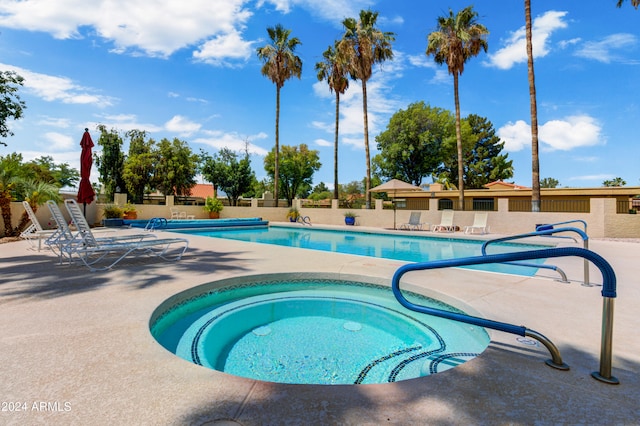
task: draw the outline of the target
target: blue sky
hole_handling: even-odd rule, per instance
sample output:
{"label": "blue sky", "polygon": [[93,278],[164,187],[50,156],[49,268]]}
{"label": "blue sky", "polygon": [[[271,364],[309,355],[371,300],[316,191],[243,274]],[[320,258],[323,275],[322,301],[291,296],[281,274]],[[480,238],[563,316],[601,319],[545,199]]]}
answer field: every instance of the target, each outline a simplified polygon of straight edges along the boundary
{"label": "blue sky", "polygon": [[[376,155],[375,136],[384,130],[392,114],[417,100],[454,111],[452,77],[425,54],[427,35],[435,29],[437,17],[470,5],[467,1],[427,2],[355,0],[191,0],[187,2],[127,0],[0,0],[0,70],[15,70],[26,79],[20,94],[27,105],[24,119],[10,123],[15,136],[5,139],[7,147],[0,146],[0,156],[19,151],[27,161],[45,154],[79,169],[79,145],[85,126],[97,142],[99,123],[122,132],[132,129],[144,130],[155,140],[178,137],[198,153],[201,148],[213,154],[223,147],[241,151],[248,140],[253,167],[259,179],[265,177],[263,158],[274,145],[276,87],[261,74],[255,49],[268,43],[266,28],[281,23],[303,42],[297,51],[303,62],[302,78],[287,81],[281,93],[280,144],[290,145],[306,144],[320,153],[322,168],[314,177],[314,185],[322,181],[333,188],[333,149],[334,97],[324,82],[318,82],[314,68],[324,50],[343,34],[341,21],[367,7],[379,12],[379,28],[396,33],[395,59],[378,67],[368,84],[371,154]],[[540,174],[570,187],[599,187],[604,180],[620,176],[631,186],[640,186],[640,146],[638,142],[640,106],[640,12],[628,3],[617,9],[614,0],[596,0],[564,2],[535,0],[532,6],[540,147]],[[480,23],[489,28],[489,50],[468,62],[460,79],[461,115],[476,114],[489,118],[503,141],[515,168],[514,183],[531,186],[530,114],[524,34],[524,1],[475,1]],[[353,82],[341,100],[339,181],[343,184],[365,176],[361,90],[360,82]]]}

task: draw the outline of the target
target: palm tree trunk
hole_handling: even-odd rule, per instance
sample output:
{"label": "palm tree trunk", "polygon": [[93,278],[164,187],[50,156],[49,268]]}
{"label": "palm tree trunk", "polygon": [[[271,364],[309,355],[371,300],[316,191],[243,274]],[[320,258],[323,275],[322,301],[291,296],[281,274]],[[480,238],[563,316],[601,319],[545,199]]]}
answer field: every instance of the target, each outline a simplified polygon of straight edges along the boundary
{"label": "palm tree trunk", "polygon": [[539,165],[538,142],[538,130],[537,109],[534,66],[532,48],[532,34],[531,13],[530,0],[525,0],[526,37],[527,46],[528,68],[528,77],[530,96],[531,125],[532,145],[532,212],[540,212],[540,184]]}
{"label": "palm tree trunk", "polygon": [[339,130],[339,106],[340,94],[338,90],[336,90],[336,98],[335,121],[334,149],[334,199],[339,199],[338,178],[338,152]]}
{"label": "palm tree trunk", "polygon": [[4,192],[0,197],[0,209],[4,224],[4,236],[8,237],[13,235],[12,221],[11,206],[11,195],[7,190],[6,195]]}
{"label": "palm tree trunk", "polygon": [[366,208],[369,209],[371,208],[371,195],[369,191],[371,187],[371,179],[370,156],[368,127],[367,99],[366,81],[364,78],[362,81],[363,103],[364,129],[364,142],[365,146],[366,168],[365,190]]}
{"label": "palm tree trunk", "polygon": [[461,127],[460,110],[458,86],[458,72],[453,72],[454,82],[454,89],[455,111],[455,122],[457,146],[458,168],[458,178],[459,200],[459,210],[465,210],[464,201],[464,172],[462,144]]}
{"label": "palm tree trunk", "polygon": [[275,207],[279,207],[279,124],[280,102],[280,87],[276,85],[277,90],[276,103],[276,115],[275,136],[274,171],[274,191]]}

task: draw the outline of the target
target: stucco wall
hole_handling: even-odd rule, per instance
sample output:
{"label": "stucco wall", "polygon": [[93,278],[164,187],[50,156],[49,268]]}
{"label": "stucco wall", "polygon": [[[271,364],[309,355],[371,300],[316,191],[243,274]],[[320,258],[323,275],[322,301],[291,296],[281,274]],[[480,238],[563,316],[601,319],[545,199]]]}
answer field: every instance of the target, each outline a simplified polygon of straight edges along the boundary
{"label": "stucco wall", "polygon": [[[579,219],[586,221],[588,225],[588,236],[595,238],[609,237],[628,238],[640,238],[640,215],[624,214],[616,214],[616,203],[614,198],[591,199],[591,213],[544,213],[508,212],[508,199],[499,199],[497,211],[488,212],[488,224],[493,234],[514,234],[532,232],[537,224],[564,222]],[[249,217],[260,217],[271,222],[286,221],[287,207],[257,207],[258,203],[255,199],[251,207],[225,207],[220,214],[220,218]],[[357,217],[356,225],[383,228],[394,228],[394,210],[383,209],[381,201],[376,199],[375,209],[355,210]],[[347,210],[338,208],[335,201],[331,208],[300,208],[302,216],[308,216],[312,224],[344,225],[344,214]],[[157,217],[169,218],[171,205],[144,205],[138,206],[138,219],[146,219]],[[421,221],[431,225],[440,223],[442,212],[437,210],[437,199],[430,199],[429,210],[422,210]],[[455,211],[454,224],[462,228],[473,223],[475,211]],[[87,218],[90,223],[101,224],[103,206],[93,203],[87,206]],[[203,210],[201,206],[175,206],[181,211],[198,219],[208,218],[208,213]],[[46,206],[41,206],[36,213],[41,223],[46,229],[50,221],[50,215]],[[398,227],[409,220],[411,210],[396,210],[395,215],[395,222]],[[12,203],[12,216],[15,227],[23,211],[22,203]],[[3,234],[4,226],[0,217],[0,234]]]}

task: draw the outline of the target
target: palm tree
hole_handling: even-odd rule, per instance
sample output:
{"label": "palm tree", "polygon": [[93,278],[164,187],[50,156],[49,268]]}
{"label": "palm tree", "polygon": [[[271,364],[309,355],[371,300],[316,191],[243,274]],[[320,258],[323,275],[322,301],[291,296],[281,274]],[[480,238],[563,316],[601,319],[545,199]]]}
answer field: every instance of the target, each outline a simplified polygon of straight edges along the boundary
{"label": "palm tree", "polygon": [[[39,206],[44,204],[49,200],[60,201],[59,187],[50,183],[29,179],[25,179],[18,182],[19,191],[24,199],[29,203],[34,213],[37,211]],[[18,224],[13,230],[13,235],[17,235],[25,229],[30,219],[26,211],[24,211],[21,216]]]}
{"label": "palm tree", "polygon": [[525,0],[526,39],[526,46],[528,62],[528,77],[530,96],[531,130],[532,142],[532,212],[540,212],[540,186],[539,163],[538,128],[537,111],[536,90],[535,83],[534,64],[532,46],[532,32],[531,11],[530,0]]}
{"label": "palm tree", "polygon": [[[640,0],[631,0],[631,4],[637,9],[640,4]],[[617,5],[617,7],[622,7],[624,0],[618,0]]]}
{"label": "palm tree", "polygon": [[334,154],[334,199],[339,199],[338,168],[338,150],[339,128],[339,109],[340,95],[345,93],[349,85],[347,63],[345,59],[339,52],[339,42],[336,41],[335,48],[331,46],[323,53],[323,61],[316,63],[317,77],[319,81],[327,80],[330,92],[335,92],[336,97],[335,108]]}
{"label": "palm tree", "polygon": [[20,167],[22,159],[20,154],[13,153],[5,157],[0,156],[0,212],[2,216],[4,224],[4,233],[6,237],[13,236],[11,203],[14,199],[16,188],[22,178]]}
{"label": "palm tree", "polygon": [[376,63],[381,63],[388,59],[393,59],[393,53],[391,44],[395,39],[395,34],[391,32],[383,32],[376,27],[378,13],[370,10],[360,10],[359,21],[352,18],[346,18],[343,22],[345,33],[338,48],[347,60],[349,72],[352,78],[362,82],[364,127],[364,138],[366,161],[366,170],[365,189],[367,208],[370,208],[371,196],[369,192],[371,185],[371,166],[369,144],[366,84],[372,74],[372,66]]}
{"label": "palm tree", "polygon": [[464,177],[462,143],[460,111],[458,85],[458,79],[464,70],[464,65],[470,58],[479,54],[481,49],[486,52],[488,48],[486,37],[489,33],[485,26],[477,23],[478,13],[473,10],[473,6],[469,6],[456,14],[450,9],[449,15],[437,18],[438,29],[428,35],[428,45],[426,51],[426,56],[433,55],[435,62],[441,65],[446,63],[448,67],[448,72],[453,75],[454,83],[454,91],[457,147],[458,155],[458,181],[460,209],[464,209]]}
{"label": "palm tree", "polygon": [[300,79],[302,70],[302,60],[294,54],[296,47],[301,44],[300,40],[295,37],[290,38],[291,30],[286,29],[279,24],[274,27],[268,27],[267,30],[271,43],[257,49],[257,55],[264,63],[261,69],[261,73],[275,84],[277,92],[276,99],[275,149],[274,186],[274,197],[276,201],[276,206],[278,205],[279,195],[278,187],[279,183],[279,125],[280,103],[280,91],[286,81],[294,76]]}

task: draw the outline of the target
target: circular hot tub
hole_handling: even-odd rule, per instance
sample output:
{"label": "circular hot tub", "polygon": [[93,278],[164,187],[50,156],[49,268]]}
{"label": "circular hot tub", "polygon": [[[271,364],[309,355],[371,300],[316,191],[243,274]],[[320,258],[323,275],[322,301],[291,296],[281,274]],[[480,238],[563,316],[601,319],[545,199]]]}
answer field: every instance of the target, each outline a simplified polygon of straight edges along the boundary
{"label": "circular hot tub", "polygon": [[[151,321],[151,333],[162,346],[182,358],[199,365],[233,375],[273,382],[304,384],[353,384],[386,383],[415,378],[441,372],[466,362],[481,353],[489,345],[489,336],[483,328],[409,311],[397,302],[388,286],[360,280],[354,281],[299,275],[279,275],[237,278],[209,283],[178,294],[167,300],[155,311]],[[418,293],[405,292],[415,303],[458,312],[462,310]]]}

